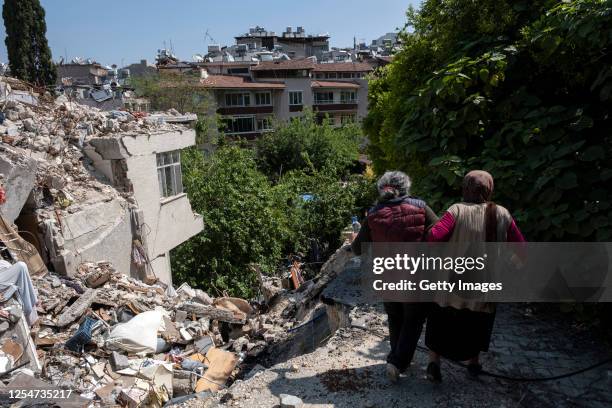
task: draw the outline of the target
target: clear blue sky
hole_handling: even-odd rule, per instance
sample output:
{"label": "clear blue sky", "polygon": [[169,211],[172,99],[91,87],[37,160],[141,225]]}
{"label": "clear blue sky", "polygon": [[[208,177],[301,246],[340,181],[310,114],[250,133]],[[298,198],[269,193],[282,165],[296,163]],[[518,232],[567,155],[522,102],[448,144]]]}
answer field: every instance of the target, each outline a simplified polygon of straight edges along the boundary
{"label": "clear blue sky", "polygon": [[[67,53],[69,59],[76,57],[92,58],[103,64],[128,64],[143,59],[154,60],[157,49],[162,48],[165,40],[168,48],[171,40],[176,54],[182,59],[189,60],[194,53],[205,53],[205,47],[209,40],[203,37],[207,29],[216,42],[225,45],[233,45],[235,35],[248,31],[249,27],[260,25],[271,31],[282,32],[286,26],[304,26],[307,33],[329,32],[332,46],[352,46],[354,36],[369,41],[404,25],[407,5],[421,3],[417,0],[310,0],[306,1],[284,0],[224,0],[220,1],[200,0],[125,0],[121,1],[67,0],[40,0],[47,14],[47,37],[55,60]],[[6,51],[4,41],[0,41],[0,61],[7,62]],[[5,38],[3,23],[0,37]]]}

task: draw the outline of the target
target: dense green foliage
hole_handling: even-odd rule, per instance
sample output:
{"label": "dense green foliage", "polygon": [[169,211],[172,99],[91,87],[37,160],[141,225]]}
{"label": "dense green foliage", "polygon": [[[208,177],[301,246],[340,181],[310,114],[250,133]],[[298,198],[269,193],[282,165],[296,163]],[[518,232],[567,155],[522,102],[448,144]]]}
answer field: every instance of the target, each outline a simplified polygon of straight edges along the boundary
{"label": "dense green foliage", "polygon": [[229,147],[218,150],[208,161],[197,148],[184,152],[182,160],[185,188],[189,195],[193,209],[204,216],[205,230],[172,252],[173,270],[175,277],[192,285],[220,291],[226,290],[236,295],[251,295],[256,277],[249,268],[249,264],[258,263],[264,271],[272,271],[275,261],[281,257],[282,243],[285,232],[284,217],[276,213],[271,187],[266,177],[257,170],[252,152],[238,147]]}
{"label": "dense green foliage", "polygon": [[458,0],[425,0],[421,11],[408,11],[408,23],[415,32],[404,35],[405,47],[370,85],[370,113],[364,126],[371,142],[370,151],[376,169],[400,168],[414,177],[416,192],[428,200],[438,211],[459,198],[461,178],[469,169],[482,168],[492,172],[496,183],[495,200],[511,209],[527,237],[532,240],[609,240],[612,236],[612,217],[609,186],[612,179],[612,128],[609,115],[612,105],[612,58],[610,51],[612,40],[612,1],[581,0],[568,2],[485,0],[466,2]]}
{"label": "dense green foliage", "polygon": [[284,123],[276,124],[274,132],[269,133],[257,143],[258,157],[258,162],[262,171],[272,178],[277,179],[284,173],[294,170],[312,169],[319,171],[325,168],[340,175],[345,173],[348,168],[357,160],[359,152],[359,144],[363,138],[361,130],[356,124],[349,124],[336,129],[331,125],[329,120],[325,119],[322,124],[317,123],[315,114],[309,110],[304,112],[303,116]]}
{"label": "dense green foliage", "polygon": [[[175,249],[171,254],[173,274],[177,282],[184,281],[217,294],[226,291],[233,295],[249,298],[255,294],[257,277],[251,265],[256,263],[265,274],[276,274],[282,269],[283,259],[292,254],[308,255],[315,246],[323,256],[337,248],[341,241],[341,231],[350,224],[351,215],[361,214],[373,201],[375,193],[372,183],[357,175],[340,177],[358,156],[356,132],[347,132],[348,128],[331,128],[328,123],[316,124],[312,115],[307,115],[305,119],[298,119],[286,124],[278,124],[278,136],[270,135],[263,144],[276,140],[281,144],[291,139],[291,131],[302,144],[294,150],[283,151],[282,156],[291,166],[280,178],[272,172],[269,176],[260,170],[275,167],[269,162],[281,157],[267,149],[263,151],[222,144],[209,158],[194,148],[184,153],[182,159],[184,184],[194,210],[204,216],[205,231]],[[322,161],[317,157],[311,156],[321,154],[329,158]]]}
{"label": "dense green foliage", "polygon": [[55,84],[57,75],[55,66],[52,61],[51,53],[46,38],[46,31],[45,12],[38,0],[5,0],[3,7],[3,16],[6,32],[5,42],[7,50],[11,75],[17,78],[42,86]]}

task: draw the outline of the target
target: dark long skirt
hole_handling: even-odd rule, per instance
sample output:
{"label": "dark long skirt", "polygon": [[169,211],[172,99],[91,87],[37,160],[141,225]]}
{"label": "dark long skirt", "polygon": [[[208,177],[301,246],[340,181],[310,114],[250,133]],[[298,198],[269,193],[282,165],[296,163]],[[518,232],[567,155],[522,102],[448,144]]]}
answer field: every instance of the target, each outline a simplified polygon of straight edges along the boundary
{"label": "dark long skirt", "polygon": [[488,350],[494,323],[495,313],[477,312],[465,309],[460,310],[450,307],[441,307],[436,305],[431,308],[427,321],[425,342],[429,349],[449,359],[457,361],[465,361],[477,356],[479,352]]}

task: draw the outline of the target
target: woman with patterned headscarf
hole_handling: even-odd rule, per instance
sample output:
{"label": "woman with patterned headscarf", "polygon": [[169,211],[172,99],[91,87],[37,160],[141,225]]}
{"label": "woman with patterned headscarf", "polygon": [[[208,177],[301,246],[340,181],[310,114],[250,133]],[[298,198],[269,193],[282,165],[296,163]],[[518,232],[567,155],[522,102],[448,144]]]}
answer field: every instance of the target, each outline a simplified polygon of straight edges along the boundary
{"label": "woman with patterned headscarf", "polygon": [[[495,316],[494,304],[481,302],[442,304],[434,309],[427,320],[426,343],[430,350],[430,362],[427,368],[427,378],[432,382],[441,382],[440,356],[459,361],[468,361],[468,373],[472,378],[477,377],[482,368],[479,362],[479,352],[488,350]],[[524,239],[509,211],[503,207],[491,201],[494,185],[493,177],[487,172],[482,170],[473,170],[465,176],[463,184],[463,202],[453,204],[430,231],[427,240],[431,242],[524,242]]]}

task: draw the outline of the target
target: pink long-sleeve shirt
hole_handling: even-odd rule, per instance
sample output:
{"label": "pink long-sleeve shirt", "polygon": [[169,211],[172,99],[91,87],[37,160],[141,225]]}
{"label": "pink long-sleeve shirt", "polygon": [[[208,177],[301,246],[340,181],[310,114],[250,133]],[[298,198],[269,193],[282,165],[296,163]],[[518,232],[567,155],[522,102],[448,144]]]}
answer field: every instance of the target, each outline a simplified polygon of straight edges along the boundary
{"label": "pink long-sleeve shirt", "polygon": [[[455,226],[456,221],[452,213],[446,212],[443,216],[431,229],[427,238],[427,241],[432,242],[445,242],[450,240]],[[513,219],[508,227],[507,234],[507,242],[526,242],[522,234],[518,228],[514,220]]]}

